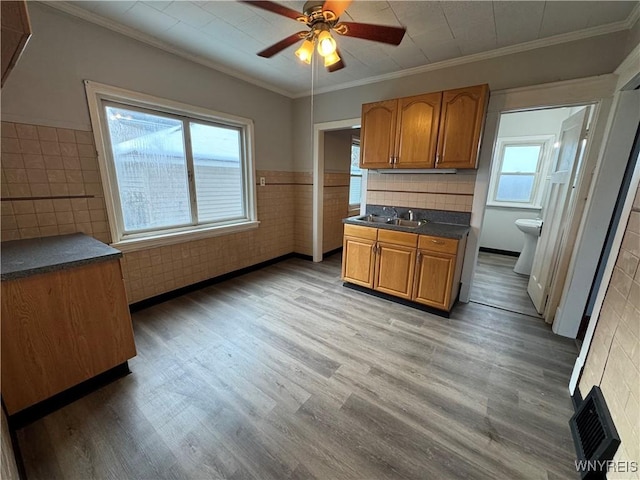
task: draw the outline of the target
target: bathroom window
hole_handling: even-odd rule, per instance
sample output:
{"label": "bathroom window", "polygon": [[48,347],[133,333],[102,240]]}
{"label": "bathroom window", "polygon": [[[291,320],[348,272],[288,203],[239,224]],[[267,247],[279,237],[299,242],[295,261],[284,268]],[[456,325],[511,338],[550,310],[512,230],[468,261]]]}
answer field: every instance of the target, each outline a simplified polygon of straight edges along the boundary
{"label": "bathroom window", "polygon": [[535,207],[540,206],[542,185],[541,178],[547,170],[547,160],[551,147],[552,136],[543,138],[505,139],[499,139],[497,149],[497,163],[494,167],[491,182],[489,204],[497,206]]}
{"label": "bathroom window", "polygon": [[352,209],[360,206],[362,194],[362,185],[363,171],[359,168],[360,154],[360,143],[359,138],[352,138],[351,153],[350,174],[349,197],[349,205]]}
{"label": "bathroom window", "polygon": [[92,111],[93,130],[99,132],[96,143],[102,150],[99,155],[105,183],[105,192],[114,244],[126,250],[142,248],[237,231],[256,227],[252,157],[250,151],[252,126],[250,122],[130,92],[113,91],[111,87],[98,86],[94,104]]}

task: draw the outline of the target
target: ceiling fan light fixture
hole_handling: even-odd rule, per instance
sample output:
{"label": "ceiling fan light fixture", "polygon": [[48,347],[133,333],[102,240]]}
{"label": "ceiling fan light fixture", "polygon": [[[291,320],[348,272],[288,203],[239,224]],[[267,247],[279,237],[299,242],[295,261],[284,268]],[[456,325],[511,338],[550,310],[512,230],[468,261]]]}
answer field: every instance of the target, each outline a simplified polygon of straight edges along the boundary
{"label": "ceiling fan light fixture", "polygon": [[324,66],[327,67],[331,66],[335,64],[341,60],[340,56],[338,55],[337,51],[332,52],[334,53],[329,54],[324,57]]}
{"label": "ceiling fan light fixture", "polygon": [[322,30],[318,35],[318,45],[317,49],[319,54],[324,57],[335,53],[336,49],[336,43],[328,30]]}
{"label": "ceiling fan light fixture", "polygon": [[303,63],[310,64],[313,53],[314,45],[310,40],[306,39],[302,44],[298,50],[296,50],[295,54]]}

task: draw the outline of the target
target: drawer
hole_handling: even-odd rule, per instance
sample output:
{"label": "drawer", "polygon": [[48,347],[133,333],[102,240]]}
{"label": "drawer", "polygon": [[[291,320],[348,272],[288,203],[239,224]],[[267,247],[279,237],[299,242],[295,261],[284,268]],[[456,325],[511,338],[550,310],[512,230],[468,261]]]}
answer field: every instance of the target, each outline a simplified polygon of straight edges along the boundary
{"label": "drawer", "polygon": [[344,236],[348,236],[372,240],[376,241],[377,235],[377,229],[368,227],[360,226],[349,224],[344,224]]}
{"label": "drawer", "polygon": [[390,230],[378,229],[378,241],[393,244],[406,246],[415,248],[417,245],[418,235],[412,233],[402,232]]}
{"label": "drawer", "polygon": [[455,254],[457,253],[458,245],[459,241],[455,239],[440,237],[420,235],[418,244],[418,248],[431,251],[438,252],[446,253]]}

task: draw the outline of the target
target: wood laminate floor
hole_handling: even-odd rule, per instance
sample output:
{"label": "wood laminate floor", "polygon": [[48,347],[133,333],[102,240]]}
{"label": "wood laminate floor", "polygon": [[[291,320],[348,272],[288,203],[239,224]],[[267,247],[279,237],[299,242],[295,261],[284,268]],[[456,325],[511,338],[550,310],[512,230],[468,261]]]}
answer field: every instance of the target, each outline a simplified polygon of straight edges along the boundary
{"label": "wood laminate floor", "polygon": [[478,257],[473,285],[470,294],[470,301],[504,309],[510,311],[540,318],[527,292],[527,287],[529,280],[528,276],[518,274],[513,271],[517,257],[485,252],[480,251]]}
{"label": "wood laminate floor", "polygon": [[28,479],[468,479],[576,479],[573,446],[567,422],[573,412],[567,386],[577,351],[572,341],[554,335],[542,320],[473,303],[456,306],[449,320],[342,287],[339,254],[318,265],[294,258],[133,314],[138,356],[129,362],[133,373],[18,431]]}

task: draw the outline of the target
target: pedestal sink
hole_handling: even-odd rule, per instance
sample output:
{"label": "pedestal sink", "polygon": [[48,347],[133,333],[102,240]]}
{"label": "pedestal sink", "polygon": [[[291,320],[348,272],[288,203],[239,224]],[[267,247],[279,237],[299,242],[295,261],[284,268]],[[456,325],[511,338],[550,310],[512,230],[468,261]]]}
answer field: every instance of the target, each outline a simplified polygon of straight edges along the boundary
{"label": "pedestal sink", "polygon": [[519,219],[515,221],[515,223],[518,229],[524,233],[524,245],[521,253],[514,267],[514,272],[525,275],[530,275],[538,238],[540,236],[542,224],[542,220],[538,219]]}

